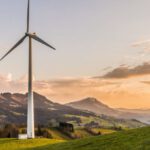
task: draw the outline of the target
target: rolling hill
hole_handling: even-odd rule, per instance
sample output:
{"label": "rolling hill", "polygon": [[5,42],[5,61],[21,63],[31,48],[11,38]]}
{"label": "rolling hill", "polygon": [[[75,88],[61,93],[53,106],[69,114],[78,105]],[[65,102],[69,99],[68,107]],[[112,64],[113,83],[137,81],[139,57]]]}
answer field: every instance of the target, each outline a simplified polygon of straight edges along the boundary
{"label": "rolling hill", "polygon": [[36,150],[48,149],[55,150],[64,150],[62,149],[75,150],[77,149],[82,150],[149,150],[150,148],[150,129],[149,127],[147,128],[142,128],[126,131],[120,132],[102,136],[86,138],[86,139],[77,140],[60,144],[59,144],[48,146],[37,148]]}
{"label": "rolling hill", "polygon": [[106,135],[93,137],[89,137],[84,139],[69,141],[45,139],[24,140],[22,141],[14,139],[0,139],[0,146],[1,150],[10,150],[8,149],[15,150],[67,150],[77,150],[75,149],[82,150],[149,150],[150,148],[150,127],[147,127],[143,128],[133,129],[131,130],[118,132]]}

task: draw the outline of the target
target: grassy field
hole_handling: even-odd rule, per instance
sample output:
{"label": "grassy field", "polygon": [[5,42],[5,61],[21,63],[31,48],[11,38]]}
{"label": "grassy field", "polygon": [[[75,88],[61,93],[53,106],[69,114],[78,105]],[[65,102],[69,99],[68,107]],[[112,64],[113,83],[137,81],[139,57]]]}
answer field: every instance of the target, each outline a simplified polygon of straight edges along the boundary
{"label": "grassy field", "polygon": [[49,129],[49,130],[51,134],[53,139],[64,140],[70,140],[70,138],[58,130],[54,128],[53,128]]}
{"label": "grassy field", "polygon": [[0,142],[0,150],[78,150],[127,150],[150,150],[150,127],[144,127],[146,128],[142,128],[125,131],[118,132],[101,136],[93,137],[86,138],[84,139],[69,141],[41,139],[30,140],[26,140],[6,139],[1,139]]}
{"label": "grassy field", "polygon": [[93,128],[92,131],[96,133],[100,132],[102,135],[106,134],[110,134],[115,132],[117,132],[111,129],[107,129],[97,128]]}
{"label": "grassy field", "polygon": [[[87,130],[83,128],[77,128],[72,134],[71,132],[72,137],[80,138],[84,138],[92,136],[95,136],[93,135],[95,133],[96,134],[100,132],[102,135],[106,134],[110,134],[117,131],[109,129],[97,128],[93,128],[92,130],[93,134],[89,132]],[[59,130],[55,128],[50,128],[49,131],[53,139],[63,140],[67,141],[65,140],[71,140],[72,138]]]}
{"label": "grassy field", "polygon": [[26,150],[36,148],[40,146],[40,147],[44,147],[46,145],[60,143],[65,141],[60,140],[56,140],[42,139],[26,140],[10,139],[0,139],[0,150]]}

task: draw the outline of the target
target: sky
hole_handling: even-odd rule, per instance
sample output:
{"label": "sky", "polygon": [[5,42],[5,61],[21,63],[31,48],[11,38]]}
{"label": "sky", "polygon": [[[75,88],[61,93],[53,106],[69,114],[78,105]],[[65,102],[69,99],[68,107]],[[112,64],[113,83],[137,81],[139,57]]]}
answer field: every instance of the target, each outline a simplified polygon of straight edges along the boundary
{"label": "sky", "polygon": [[[150,21],[149,17],[150,11],[149,7],[150,1],[146,0],[61,0],[31,0],[31,10],[30,31],[35,32],[39,36],[52,45],[56,47],[57,51],[53,51],[37,42],[33,40],[33,54],[34,74],[35,90],[47,96],[57,102],[63,103],[89,96],[95,97],[107,104],[113,107],[140,108],[150,107],[149,78],[148,79],[149,72],[141,73],[143,68],[138,72],[138,76],[134,72],[131,78],[130,76],[117,77],[113,78],[109,76],[104,76],[118,69],[121,65],[123,73],[124,70],[133,72],[133,68],[142,65],[150,60]],[[0,17],[1,21],[0,26],[0,56],[3,56],[12,45],[24,35],[26,27],[27,0],[1,0],[0,11]],[[0,89],[3,93],[7,91],[14,92],[23,92],[27,91],[26,85],[28,66],[28,43],[27,40],[22,44],[16,50],[0,63],[0,78],[4,82],[0,84]],[[141,91],[141,96],[139,96],[137,91]],[[98,79],[92,78],[97,76],[101,78]],[[118,83],[122,88],[118,88]],[[79,94],[78,90],[82,91]],[[108,85],[109,82],[113,83]],[[129,91],[129,87],[132,89]]]}

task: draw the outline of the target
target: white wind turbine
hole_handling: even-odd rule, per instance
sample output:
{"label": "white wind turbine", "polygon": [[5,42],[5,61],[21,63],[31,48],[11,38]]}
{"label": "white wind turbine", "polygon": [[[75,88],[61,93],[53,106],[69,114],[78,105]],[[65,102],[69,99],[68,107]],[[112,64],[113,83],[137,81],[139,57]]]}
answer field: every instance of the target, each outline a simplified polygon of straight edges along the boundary
{"label": "white wind turbine", "polygon": [[32,39],[33,39],[49,47],[54,50],[56,50],[55,48],[43,40],[34,33],[30,33],[29,30],[30,14],[30,0],[28,0],[27,13],[27,29],[25,35],[10,49],[0,60],[0,61],[2,60],[8,55],[16,48],[28,37],[29,39],[29,64],[28,68],[29,66],[28,75],[28,100],[27,117],[27,137],[29,138],[33,138],[35,137],[34,124],[34,101],[33,97],[32,82]]}

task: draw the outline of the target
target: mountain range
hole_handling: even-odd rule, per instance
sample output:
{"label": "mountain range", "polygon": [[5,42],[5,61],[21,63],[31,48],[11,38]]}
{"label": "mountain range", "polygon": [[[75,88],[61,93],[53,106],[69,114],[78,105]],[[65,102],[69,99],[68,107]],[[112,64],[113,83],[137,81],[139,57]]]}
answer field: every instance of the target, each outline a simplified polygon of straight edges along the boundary
{"label": "mountain range", "polygon": [[[74,103],[64,105],[56,103],[53,102],[44,96],[41,95],[37,93],[34,93],[35,113],[35,123],[38,124],[43,124],[45,125],[50,123],[54,119],[58,122],[63,121],[72,123],[76,126],[84,126],[89,125],[92,123],[100,125],[98,126],[108,127],[119,126],[131,128],[132,128],[144,126],[147,125],[143,123],[134,119],[128,119],[118,118],[112,115],[113,114],[117,111],[119,112],[119,110],[115,110],[103,104],[95,99],[88,98],[82,101],[76,102],[81,104],[84,109],[74,108],[73,105],[71,107],[70,105]],[[3,93],[1,94],[0,95],[0,123],[9,123],[22,124],[26,124],[27,116],[27,98],[28,94],[22,94],[16,93],[12,94],[10,93]],[[90,111],[85,105],[87,105],[91,106],[91,107]],[[103,113],[106,112],[108,113]]]}

